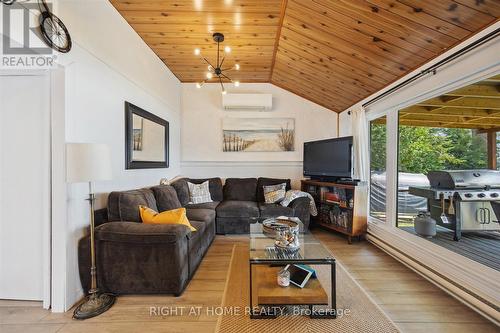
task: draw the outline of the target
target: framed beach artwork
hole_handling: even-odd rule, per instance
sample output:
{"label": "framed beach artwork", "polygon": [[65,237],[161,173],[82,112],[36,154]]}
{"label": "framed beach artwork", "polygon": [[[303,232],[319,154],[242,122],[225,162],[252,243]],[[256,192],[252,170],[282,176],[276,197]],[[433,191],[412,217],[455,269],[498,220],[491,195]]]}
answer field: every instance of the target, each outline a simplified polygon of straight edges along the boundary
{"label": "framed beach artwork", "polygon": [[292,118],[230,118],[223,118],[222,130],[223,128],[222,147],[223,152],[286,152],[295,150],[295,120]]}

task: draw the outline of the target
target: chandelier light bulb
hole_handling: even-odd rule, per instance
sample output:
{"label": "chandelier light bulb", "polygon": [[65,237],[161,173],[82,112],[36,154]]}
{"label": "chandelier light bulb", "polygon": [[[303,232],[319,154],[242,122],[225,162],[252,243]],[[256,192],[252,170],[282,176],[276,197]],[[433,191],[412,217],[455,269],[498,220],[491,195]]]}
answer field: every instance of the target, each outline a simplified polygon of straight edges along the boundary
{"label": "chandelier light bulb", "polygon": [[240,70],[240,65],[239,64],[235,64],[235,68],[236,70]]}
{"label": "chandelier light bulb", "polygon": [[201,86],[201,83],[197,82],[196,84],[196,88],[199,88],[197,89],[201,88],[202,84]]}
{"label": "chandelier light bulb", "polygon": [[227,94],[227,91],[226,90],[222,90],[222,94],[225,95]]}
{"label": "chandelier light bulb", "polygon": [[211,65],[207,65],[209,66],[207,67],[209,72],[212,72],[213,69]]}
{"label": "chandelier light bulb", "polygon": [[206,75],[207,79],[212,79],[213,75],[211,72],[207,72]]}
{"label": "chandelier light bulb", "polygon": [[239,87],[240,86],[240,82],[238,81],[234,81],[234,83],[235,87]]}
{"label": "chandelier light bulb", "polygon": [[224,49],[225,53],[230,53],[231,51],[231,47],[227,46],[226,45]]}
{"label": "chandelier light bulb", "polygon": [[199,48],[195,48],[194,50],[194,54],[198,56],[199,55],[201,54],[201,50]]}

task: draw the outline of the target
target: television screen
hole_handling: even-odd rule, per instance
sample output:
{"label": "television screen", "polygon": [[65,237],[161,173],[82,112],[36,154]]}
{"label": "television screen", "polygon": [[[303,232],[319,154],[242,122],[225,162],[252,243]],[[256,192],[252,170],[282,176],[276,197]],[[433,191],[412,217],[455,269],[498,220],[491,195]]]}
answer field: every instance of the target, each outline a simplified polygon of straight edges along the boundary
{"label": "television screen", "polygon": [[303,172],[304,176],[319,177],[346,178],[352,178],[352,151],[353,137],[344,137],[332,139],[308,142],[304,142],[304,147]]}

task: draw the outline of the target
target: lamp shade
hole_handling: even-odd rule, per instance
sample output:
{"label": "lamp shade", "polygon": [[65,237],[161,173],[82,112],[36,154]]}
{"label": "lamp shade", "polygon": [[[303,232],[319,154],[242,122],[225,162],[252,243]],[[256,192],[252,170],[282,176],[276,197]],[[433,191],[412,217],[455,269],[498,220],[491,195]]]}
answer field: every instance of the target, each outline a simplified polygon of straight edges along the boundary
{"label": "lamp shade", "polygon": [[104,144],[86,143],[68,143],[66,146],[67,168],[66,181],[70,183],[87,182],[103,180],[109,180],[112,178],[111,163],[111,156],[109,146]]}

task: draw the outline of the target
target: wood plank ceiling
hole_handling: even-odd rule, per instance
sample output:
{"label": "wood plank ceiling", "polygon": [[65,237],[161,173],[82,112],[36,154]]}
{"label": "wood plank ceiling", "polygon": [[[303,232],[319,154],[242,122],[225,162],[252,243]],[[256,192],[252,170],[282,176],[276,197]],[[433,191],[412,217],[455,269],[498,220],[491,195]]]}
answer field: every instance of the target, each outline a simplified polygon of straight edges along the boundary
{"label": "wood plank ceiling", "polygon": [[433,127],[440,128],[461,128],[476,129],[482,132],[496,132],[500,130],[500,74],[493,77],[439,96],[400,110],[400,125]]}
{"label": "wood plank ceiling", "polygon": [[182,82],[197,82],[203,80],[207,67],[192,51],[198,47],[208,59],[215,59],[216,45],[210,36],[215,32],[222,32],[226,38],[225,44],[233,48],[227,64],[240,63],[241,71],[231,73],[231,78],[243,82],[270,82],[336,112],[340,112],[399,78],[500,18],[500,0],[268,0],[109,0],[142,38]]}

